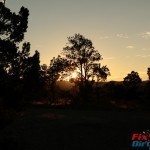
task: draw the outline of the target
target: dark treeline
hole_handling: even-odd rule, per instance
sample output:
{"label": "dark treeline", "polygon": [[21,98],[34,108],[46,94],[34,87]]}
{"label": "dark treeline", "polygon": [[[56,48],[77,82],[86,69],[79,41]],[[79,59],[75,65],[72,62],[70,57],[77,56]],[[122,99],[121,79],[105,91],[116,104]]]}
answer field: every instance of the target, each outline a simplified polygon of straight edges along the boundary
{"label": "dark treeline", "polygon": [[37,90],[37,86],[38,88],[42,82],[41,83],[40,74],[40,69],[39,52],[35,50],[35,54],[32,56],[30,56],[30,43],[28,42],[24,42],[24,35],[27,30],[28,26],[28,19],[29,13],[28,9],[27,9],[23,7],[21,8],[18,14],[11,12],[11,10],[5,7],[3,3],[0,3],[0,92],[1,90],[0,98],[3,105],[4,106],[16,107],[24,98],[27,99],[29,94],[36,92],[32,90]]}
{"label": "dark treeline", "polygon": [[38,51],[35,51],[34,55],[32,57],[30,54],[30,43],[28,42],[24,42],[24,35],[27,30],[28,26],[28,21],[29,11],[27,8],[21,7],[21,8],[18,14],[14,13],[1,2],[0,3],[0,115],[0,120],[3,114],[7,116],[15,114],[15,113],[21,109],[26,102],[32,100],[30,99],[36,98],[36,94],[34,93],[38,93],[41,89],[43,82],[41,77],[40,76],[40,61],[39,59],[40,55]]}
{"label": "dark treeline", "polygon": [[[30,42],[24,42],[24,36],[27,31],[29,11],[27,8],[21,7],[21,8],[18,14],[14,13],[1,2],[0,3],[0,111],[1,115],[6,109],[11,109],[17,111],[21,110],[26,105],[36,100],[47,99],[49,106],[55,106],[62,105],[60,106],[79,107],[81,108],[86,107],[93,107],[93,108],[105,106],[107,107],[123,105],[125,103],[129,103],[128,106],[132,105],[136,106],[146,106],[148,109],[150,105],[149,98],[150,100],[150,82],[142,82],[142,81],[137,72],[133,71],[126,76],[122,82],[105,82],[110,73],[108,66],[101,66],[102,57],[99,52],[99,51],[94,48],[92,41],[79,34],[75,34],[74,36],[68,37],[68,44],[64,47],[59,56],[52,59],[49,66],[45,65],[40,65],[40,55],[38,51],[35,51],[34,55],[30,55]],[[67,90],[59,87],[58,82],[62,80],[74,72],[77,72],[78,76],[74,79],[70,79],[72,86]],[[148,79],[150,80],[150,68],[147,68]]]}

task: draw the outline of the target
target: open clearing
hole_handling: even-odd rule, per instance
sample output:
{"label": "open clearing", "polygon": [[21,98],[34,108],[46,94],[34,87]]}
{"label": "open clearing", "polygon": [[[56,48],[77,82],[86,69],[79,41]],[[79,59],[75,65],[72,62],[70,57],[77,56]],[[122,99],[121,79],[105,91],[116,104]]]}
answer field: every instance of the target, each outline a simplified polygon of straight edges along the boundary
{"label": "open clearing", "polygon": [[71,110],[55,109],[51,109],[47,107],[32,107],[24,112],[24,114],[19,118],[0,132],[0,149],[3,150],[11,149],[18,150],[81,150],[79,149],[86,150],[125,150],[129,149],[131,134],[134,131],[141,131],[150,129],[150,113],[146,112],[136,112],[102,111],[91,111]]}

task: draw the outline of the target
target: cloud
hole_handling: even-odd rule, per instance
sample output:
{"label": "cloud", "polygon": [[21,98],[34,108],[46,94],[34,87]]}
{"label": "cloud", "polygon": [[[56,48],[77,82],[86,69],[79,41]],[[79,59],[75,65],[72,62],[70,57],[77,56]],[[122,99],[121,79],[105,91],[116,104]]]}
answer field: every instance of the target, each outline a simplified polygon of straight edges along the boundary
{"label": "cloud", "polygon": [[135,57],[146,58],[150,57],[150,54],[147,55],[143,54],[138,54],[140,55],[135,55],[137,56]]}
{"label": "cloud", "polygon": [[108,36],[109,35],[100,36],[100,38],[101,40],[114,38],[115,37],[119,38],[128,39],[130,37],[126,34],[119,33],[114,35]]}
{"label": "cloud", "polygon": [[134,49],[135,47],[131,45],[130,45],[125,48],[129,49]]}
{"label": "cloud", "polygon": [[146,31],[148,32],[141,33],[140,35],[142,38],[149,39],[150,37],[150,31]]}
{"label": "cloud", "polygon": [[104,60],[111,60],[115,59],[115,57],[105,57]]}
{"label": "cloud", "polygon": [[108,36],[101,36],[100,38],[101,40],[106,39],[110,39],[112,37]]}
{"label": "cloud", "polygon": [[127,34],[124,34],[120,33],[122,34],[117,34],[115,35],[119,38],[123,38],[128,39],[129,38]]}
{"label": "cloud", "polygon": [[146,48],[142,48],[142,51],[147,51],[147,49]]}

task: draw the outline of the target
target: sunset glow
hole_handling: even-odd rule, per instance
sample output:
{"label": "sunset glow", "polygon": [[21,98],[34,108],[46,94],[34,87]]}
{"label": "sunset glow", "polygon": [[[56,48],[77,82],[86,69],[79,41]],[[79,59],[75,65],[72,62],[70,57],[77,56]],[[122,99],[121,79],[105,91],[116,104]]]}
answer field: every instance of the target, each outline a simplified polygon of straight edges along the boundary
{"label": "sunset glow", "polygon": [[150,59],[150,10],[149,8],[150,4],[150,0],[92,0],[94,1],[86,0],[78,0],[74,1],[66,0],[50,0],[40,1],[42,0],[30,1],[29,0],[23,1],[10,0],[5,4],[15,11],[18,11],[22,5],[26,7],[30,10],[29,22],[29,26],[28,31],[26,35],[26,40],[31,42],[32,48],[32,52],[37,49],[41,55],[41,64],[46,63],[48,66],[51,59],[61,53],[62,49],[66,45],[68,36],[71,36],[76,33],[81,33],[86,37],[92,40],[96,49],[98,49],[103,58],[102,64],[107,64],[110,70],[111,75],[107,80],[122,80],[127,74],[133,70],[137,71],[143,80],[147,80],[147,76],[146,71],[150,64],[149,57]]}
{"label": "sunset glow", "polygon": [[72,78],[76,79],[78,75],[76,71],[71,74],[71,78]]}
{"label": "sunset glow", "polygon": [[150,149],[150,43],[150,0],[0,0],[0,134],[0,150],[65,150],[109,150],[113,149],[118,150],[143,150]]}

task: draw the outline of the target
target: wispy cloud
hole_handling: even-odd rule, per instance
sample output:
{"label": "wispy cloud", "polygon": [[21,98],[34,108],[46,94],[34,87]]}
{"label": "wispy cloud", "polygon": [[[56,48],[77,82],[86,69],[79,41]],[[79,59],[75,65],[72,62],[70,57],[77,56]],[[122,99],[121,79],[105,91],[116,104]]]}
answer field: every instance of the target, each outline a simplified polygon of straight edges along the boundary
{"label": "wispy cloud", "polygon": [[109,39],[113,37],[110,36],[101,36],[100,38],[101,40],[105,39]]}
{"label": "wispy cloud", "polygon": [[128,34],[121,33],[117,33],[117,34],[110,35],[106,35],[100,36],[101,41],[102,40],[107,39],[117,38],[116,37],[118,38],[127,39],[129,38]]}
{"label": "wispy cloud", "polygon": [[126,34],[124,34],[120,33],[122,34],[117,34],[115,35],[119,38],[123,38],[128,39],[130,37]]}
{"label": "wispy cloud", "polygon": [[111,60],[115,59],[115,57],[104,57],[104,60]]}
{"label": "wispy cloud", "polygon": [[150,37],[150,31],[146,31],[148,32],[141,33],[140,35],[142,38],[149,39]]}
{"label": "wispy cloud", "polygon": [[145,48],[140,49],[143,51],[147,51],[147,49]]}
{"label": "wispy cloud", "polygon": [[134,49],[135,47],[131,45],[130,45],[125,48],[129,49]]}
{"label": "wispy cloud", "polygon": [[143,54],[138,54],[140,55],[135,55],[137,56],[135,57],[146,58],[150,57],[150,54],[147,55]]}

